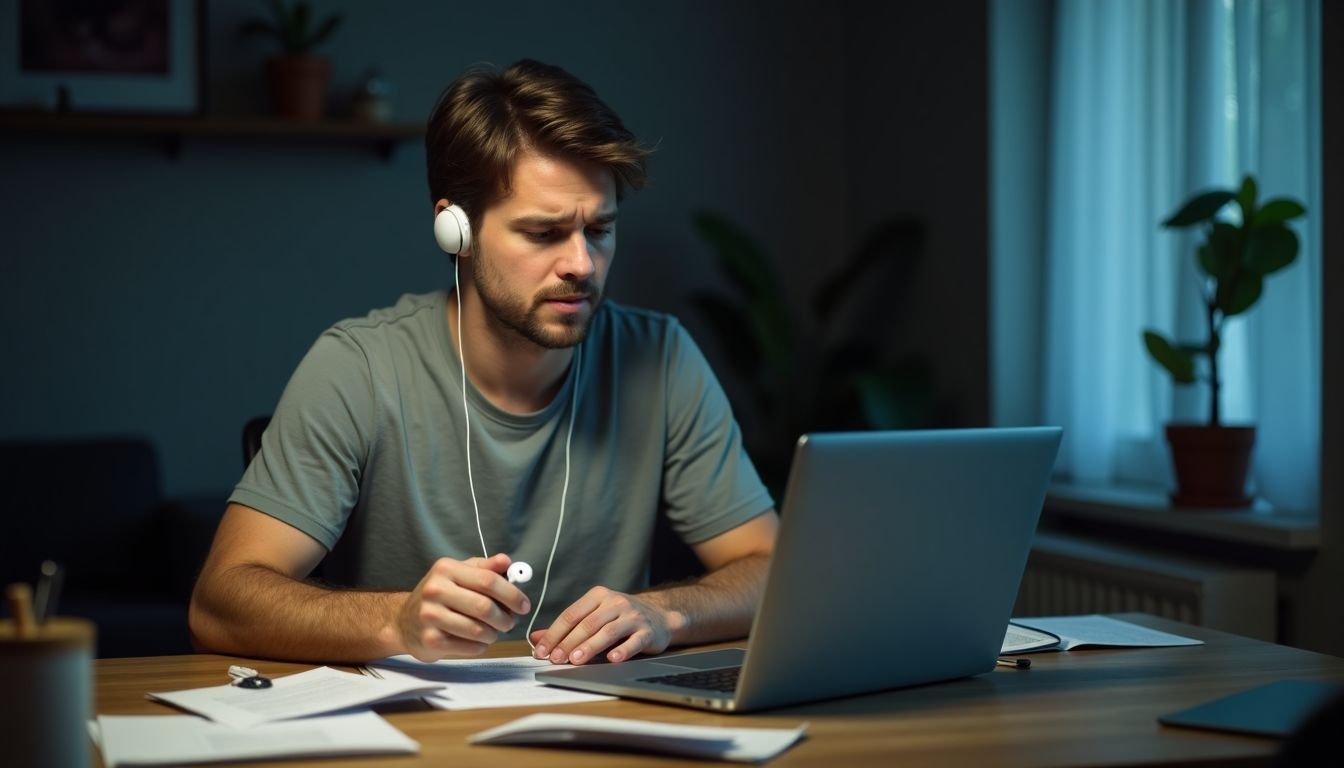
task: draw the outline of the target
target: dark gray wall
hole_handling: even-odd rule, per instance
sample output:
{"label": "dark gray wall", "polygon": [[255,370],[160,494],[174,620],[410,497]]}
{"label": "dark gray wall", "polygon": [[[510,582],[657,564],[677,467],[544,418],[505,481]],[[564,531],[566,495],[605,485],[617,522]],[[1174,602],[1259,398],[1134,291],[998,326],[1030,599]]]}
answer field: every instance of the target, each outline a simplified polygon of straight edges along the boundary
{"label": "dark gray wall", "polygon": [[[611,290],[622,301],[679,313],[722,371],[721,351],[685,302],[689,293],[719,280],[711,255],[690,228],[691,211],[703,206],[724,210],[756,236],[789,275],[789,293],[799,299],[873,221],[898,210],[919,213],[930,221],[930,259],[907,330],[872,329],[891,343],[934,350],[940,382],[967,424],[986,419],[985,244],[985,9],[979,1],[939,8],[796,0],[777,2],[582,3],[575,8],[535,0],[506,4],[315,2],[346,13],[345,26],[323,50],[334,60],[336,94],[343,94],[367,66],[378,66],[395,85],[396,117],[421,120],[446,82],[477,61],[506,64],[526,55],[560,64],[590,82],[640,136],[657,145],[650,188],[627,201]],[[433,245],[421,147],[406,144],[385,164],[362,146],[190,139],[174,162],[152,144],[118,139],[0,136],[0,217],[6,233],[0,251],[0,354],[7,372],[0,379],[0,438],[132,433],[148,435],[159,448],[168,493],[223,493],[238,479],[238,431],[249,416],[270,411],[293,367],[319,332],[335,320],[393,302],[400,293],[440,288],[451,279],[447,263]],[[209,105],[220,115],[261,111],[263,45],[236,39],[235,26],[263,3],[217,0],[208,3]]]}
{"label": "dark gray wall", "polygon": [[[1344,655],[1344,613],[1339,608],[1340,588],[1344,583],[1344,493],[1344,477],[1339,470],[1344,464],[1344,406],[1338,394],[1344,386],[1344,303],[1327,298],[1344,289],[1344,223],[1340,216],[1327,213],[1322,220],[1322,298],[1322,364],[1321,497],[1320,520],[1323,544],[1300,586],[1301,646],[1336,655]],[[1322,177],[1323,209],[1327,212],[1344,205],[1344,153],[1339,142],[1328,137],[1344,134],[1344,7],[1337,3],[1326,2],[1322,3],[1321,82],[1323,172]]]}
{"label": "dark gray wall", "polygon": [[928,236],[902,323],[880,330],[891,346],[925,356],[933,365],[938,397],[949,397],[947,418],[960,425],[984,426],[989,421],[988,302],[989,65],[988,14],[983,3],[859,3],[849,12],[846,39],[848,137],[848,215],[851,232],[859,236],[880,219],[894,212],[916,212],[926,219]]}

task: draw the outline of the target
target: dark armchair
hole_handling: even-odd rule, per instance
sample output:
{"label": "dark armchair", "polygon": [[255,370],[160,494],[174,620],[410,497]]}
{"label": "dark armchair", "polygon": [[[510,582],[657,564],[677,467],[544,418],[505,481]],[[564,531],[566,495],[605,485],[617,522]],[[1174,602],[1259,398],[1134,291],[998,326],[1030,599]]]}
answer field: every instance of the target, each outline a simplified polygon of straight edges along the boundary
{"label": "dark armchair", "polygon": [[98,625],[97,654],[102,657],[191,653],[186,617],[190,592],[224,505],[224,498],[169,499],[162,496],[158,458],[153,444],[140,437],[48,441],[0,441],[0,584],[36,580],[42,560],[54,560],[66,567],[58,614],[89,618]]}

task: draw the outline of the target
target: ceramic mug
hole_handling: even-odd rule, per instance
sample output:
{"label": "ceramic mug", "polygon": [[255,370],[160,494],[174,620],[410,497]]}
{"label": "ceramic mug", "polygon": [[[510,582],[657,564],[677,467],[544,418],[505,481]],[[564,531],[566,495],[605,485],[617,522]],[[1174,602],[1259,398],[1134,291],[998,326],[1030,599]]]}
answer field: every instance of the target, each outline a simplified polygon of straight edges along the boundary
{"label": "ceramic mug", "polygon": [[3,734],[4,765],[22,768],[41,766],[87,768],[92,763],[88,727],[93,707],[93,659],[96,631],[93,623],[82,619],[54,617],[21,635],[13,620],[0,620],[0,680],[5,680],[5,690],[0,695],[0,730]]}

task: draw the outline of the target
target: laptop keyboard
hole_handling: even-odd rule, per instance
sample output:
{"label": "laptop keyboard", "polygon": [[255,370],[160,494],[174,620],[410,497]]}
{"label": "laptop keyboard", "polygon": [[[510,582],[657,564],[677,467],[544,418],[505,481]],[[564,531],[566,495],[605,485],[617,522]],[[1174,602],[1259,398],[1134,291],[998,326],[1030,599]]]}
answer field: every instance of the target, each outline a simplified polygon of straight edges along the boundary
{"label": "laptop keyboard", "polygon": [[701,670],[651,677],[639,678],[639,681],[705,690],[711,690],[731,693],[735,691],[741,666],[706,670]]}

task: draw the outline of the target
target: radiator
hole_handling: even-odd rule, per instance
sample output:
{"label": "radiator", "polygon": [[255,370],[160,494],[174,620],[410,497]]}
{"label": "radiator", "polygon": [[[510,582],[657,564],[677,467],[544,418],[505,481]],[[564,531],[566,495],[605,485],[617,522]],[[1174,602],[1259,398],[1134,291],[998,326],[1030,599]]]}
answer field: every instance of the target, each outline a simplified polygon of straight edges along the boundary
{"label": "radiator", "polygon": [[1269,641],[1276,641],[1276,579],[1275,572],[1137,549],[1063,534],[1038,531],[1012,615],[1020,617],[1126,612],[1137,611]]}

